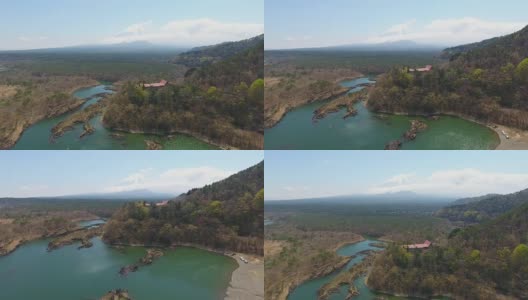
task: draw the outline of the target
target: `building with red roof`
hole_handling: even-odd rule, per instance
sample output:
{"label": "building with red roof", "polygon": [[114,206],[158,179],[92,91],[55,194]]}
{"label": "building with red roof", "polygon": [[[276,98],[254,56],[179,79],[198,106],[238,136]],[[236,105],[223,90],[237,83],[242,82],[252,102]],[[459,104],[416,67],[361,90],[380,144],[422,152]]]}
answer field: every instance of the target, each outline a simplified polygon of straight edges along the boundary
{"label": "building with red roof", "polygon": [[157,83],[143,84],[143,87],[146,88],[156,88],[165,87],[168,83],[169,82],[165,80],[161,80],[161,81]]}
{"label": "building with red roof", "polygon": [[428,240],[427,239],[424,243],[420,244],[414,244],[406,245],[405,248],[410,249],[428,249],[432,244],[433,243]]}
{"label": "building with red roof", "polygon": [[431,71],[433,66],[431,65],[426,65],[425,67],[421,68],[411,69],[413,68],[409,69],[409,72],[427,72]]}

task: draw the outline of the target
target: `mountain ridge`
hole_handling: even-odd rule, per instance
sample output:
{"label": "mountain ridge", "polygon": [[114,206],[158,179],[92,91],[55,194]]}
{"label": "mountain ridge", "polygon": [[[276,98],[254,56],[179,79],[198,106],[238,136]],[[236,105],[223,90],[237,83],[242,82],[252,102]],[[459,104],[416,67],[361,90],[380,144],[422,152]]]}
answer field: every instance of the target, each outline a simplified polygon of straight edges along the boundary
{"label": "mountain ridge", "polygon": [[496,194],[485,195],[480,197],[461,199],[463,201],[458,204],[448,206],[443,208],[436,212],[436,215],[440,217],[446,218],[452,221],[460,221],[468,223],[479,223],[493,219],[503,214],[528,202],[528,188],[520,191],[504,195]]}

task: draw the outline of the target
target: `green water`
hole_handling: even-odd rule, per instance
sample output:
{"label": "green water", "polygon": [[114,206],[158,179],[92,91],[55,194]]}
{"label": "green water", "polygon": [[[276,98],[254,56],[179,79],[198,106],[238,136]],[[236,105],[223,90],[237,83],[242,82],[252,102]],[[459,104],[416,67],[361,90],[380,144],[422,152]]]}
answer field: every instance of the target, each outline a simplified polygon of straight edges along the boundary
{"label": "green water", "polygon": [[[16,144],[12,149],[19,150],[92,150],[103,149],[107,150],[118,149],[142,150],[146,149],[145,139],[152,140],[162,144],[163,149],[179,149],[183,150],[204,149],[216,149],[218,148],[193,137],[187,135],[179,134],[168,137],[144,134],[118,133],[120,136],[113,136],[116,132],[110,131],[103,126],[101,120],[101,116],[97,116],[90,120],[90,123],[96,130],[93,134],[80,138],[83,131],[83,124],[76,125],[73,130],[67,132],[61,137],[54,140],[50,140],[51,130],[55,125],[64,120],[74,112],[71,112],[66,114],[52,118],[43,120],[26,129]],[[75,92],[74,96],[83,99],[88,99],[95,95],[102,93],[113,93],[108,88],[112,87],[106,84],[101,85],[89,88],[81,89]],[[95,103],[101,99],[100,97],[95,97],[84,103],[80,109],[83,109]]]}
{"label": "green water", "polygon": [[[410,121],[416,119],[424,121],[428,126],[427,130],[418,134],[416,140],[403,143],[402,149],[409,150],[446,150],[469,149],[495,149],[499,142],[499,138],[494,131],[484,126],[459,118],[447,116],[441,116],[439,120],[434,121],[419,117],[388,115],[379,116],[369,111],[363,103],[357,103],[355,107],[359,115],[343,120],[343,116],[347,113],[345,108],[336,113],[330,114],[316,123],[312,122],[313,112],[326,102],[319,101],[302,106],[291,111],[276,126],[265,131],[265,149],[277,149],[336,150],[349,149],[378,150],[383,149],[388,142],[399,139],[410,127]],[[353,88],[359,84],[369,82],[368,78],[361,78],[355,80],[343,82],[342,85]],[[351,92],[359,91],[361,87],[355,87]]]}
{"label": "green water", "polygon": [[180,248],[165,251],[165,255],[155,261],[152,265],[143,267],[123,278],[117,273],[122,266],[134,263],[144,255],[146,251],[144,247],[129,247],[120,251],[107,246],[98,238],[94,238],[92,248],[77,250],[77,245],[66,246],[50,253],[46,252],[47,240],[40,240],[24,245],[9,255],[0,258],[0,299],[19,300],[37,299],[52,300],[89,300],[98,299],[110,290],[120,288],[127,289],[134,300],[210,299],[223,299],[230,280],[231,273],[236,269],[237,264],[233,259],[205,251],[191,248]]}
{"label": "green water", "polygon": [[[305,282],[299,286],[288,296],[288,300],[304,300],[317,299],[317,293],[318,289],[328,282],[340,272],[350,269],[354,265],[362,261],[365,256],[360,254],[354,258],[342,269],[326,276]],[[350,256],[355,255],[359,252],[366,250],[373,250],[377,251],[381,249],[369,245],[370,243],[379,242],[374,240],[366,240],[361,242],[344,246],[337,251],[338,254],[344,256]],[[333,294],[329,299],[332,300],[340,300],[345,299],[347,287],[345,286],[341,288],[340,293]],[[367,291],[354,299],[374,299],[374,296],[367,287]]]}
{"label": "green water", "polygon": [[[350,256],[357,255],[341,270],[335,272],[324,277],[318,278],[304,283],[299,286],[288,296],[288,300],[304,300],[317,299],[317,295],[318,289],[328,282],[339,273],[348,270],[353,266],[362,261],[366,256],[358,253],[365,250],[369,250],[380,251],[381,249],[376,247],[370,246],[371,243],[378,243],[381,241],[373,240],[366,240],[361,242],[344,246],[337,250],[337,254],[344,256]],[[365,285],[365,276],[361,276],[354,281],[355,286],[357,287],[360,293],[359,295],[351,298],[355,300],[371,300],[381,296],[391,300],[404,299],[417,299],[410,297],[400,297],[378,293],[371,290]],[[343,300],[346,298],[348,291],[348,286],[344,285],[339,290],[327,299],[331,300]],[[432,299],[443,300],[447,300],[450,298],[442,297],[436,297]]]}
{"label": "green water", "polygon": [[84,228],[95,227],[99,226],[106,223],[106,221],[101,219],[93,219],[95,220],[82,221],[78,223],[79,226]]}

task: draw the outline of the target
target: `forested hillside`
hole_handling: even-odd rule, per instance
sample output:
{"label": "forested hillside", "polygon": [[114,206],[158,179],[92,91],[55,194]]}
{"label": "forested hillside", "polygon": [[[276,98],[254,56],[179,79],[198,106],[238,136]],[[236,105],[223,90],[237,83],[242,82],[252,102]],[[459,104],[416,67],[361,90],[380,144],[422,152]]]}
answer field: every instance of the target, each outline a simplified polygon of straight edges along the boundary
{"label": "forested hillside", "polygon": [[468,223],[480,222],[492,219],[516,207],[518,207],[528,202],[528,189],[506,195],[487,195],[473,200],[477,201],[471,201],[467,203],[454,205],[443,208],[436,213],[437,216],[446,218],[452,221],[462,221]]}
{"label": "forested hillside", "polygon": [[234,42],[227,42],[216,45],[195,48],[187,52],[179,54],[172,62],[177,64],[181,64],[192,68],[202,66],[205,64],[211,64],[231,57],[244,52],[248,49],[256,47],[264,43],[264,34],[250,39]]}
{"label": "forested hillside", "polygon": [[157,206],[142,202],[130,203],[125,205],[117,212],[113,216],[105,227],[104,240],[112,244],[178,245],[188,243],[218,249],[258,254],[263,255],[263,249],[264,163],[262,162],[226,179],[198,189],[194,189],[163,206]]}
{"label": "forested hillside", "polygon": [[408,68],[395,68],[380,78],[370,96],[368,104],[375,111],[416,113],[421,114],[446,113],[453,113],[472,117],[485,122],[493,122],[508,126],[524,129],[528,129],[528,26],[518,32],[502,37],[484,41],[480,43],[451,48],[444,51],[444,56],[450,57],[450,62],[443,65],[435,65],[431,72],[417,73],[409,72]]}
{"label": "forested hillside", "polygon": [[526,299],[528,295],[528,226],[528,204],[524,204],[491,221],[463,229],[455,229],[450,235],[447,245],[433,245],[430,250],[410,251],[398,245],[394,245],[388,248],[386,252],[378,257],[373,268],[368,280],[368,284],[375,289],[399,293],[426,296],[448,294],[461,299],[497,299],[498,295],[506,295],[518,299]]}
{"label": "forested hillside", "polygon": [[168,134],[175,132],[187,133],[223,147],[246,149],[263,149],[263,106],[264,84],[263,79],[263,40],[250,48],[246,48],[223,60],[187,70],[183,85],[170,85],[156,89],[145,89],[140,82],[129,82],[112,98],[104,116],[105,125],[113,129]]}

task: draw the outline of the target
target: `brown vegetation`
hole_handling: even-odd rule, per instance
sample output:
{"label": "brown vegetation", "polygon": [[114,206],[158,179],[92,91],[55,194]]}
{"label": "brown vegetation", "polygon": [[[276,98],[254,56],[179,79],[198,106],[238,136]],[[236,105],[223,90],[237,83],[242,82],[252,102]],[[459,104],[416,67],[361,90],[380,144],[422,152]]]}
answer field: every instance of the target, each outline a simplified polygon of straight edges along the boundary
{"label": "brown vegetation", "polygon": [[92,246],[90,239],[91,239],[102,234],[102,227],[94,227],[96,228],[83,229],[75,230],[60,236],[54,239],[48,243],[47,251],[51,252],[52,251],[60,248],[64,246],[71,245],[77,242],[81,242],[79,249],[84,248],[88,248]]}
{"label": "brown vegetation", "polygon": [[3,87],[0,91],[0,114],[1,118],[0,127],[0,149],[6,149],[13,146],[27,127],[43,119],[57,116],[77,108],[84,102],[80,99],[76,99],[70,94],[79,88],[96,85],[96,81],[85,77],[75,76],[42,76],[23,71],[12,71],[3,73],[0,77],[0,86]]}
{"label": "brown vegetation", "polygon": [[96,116],[102,113],[108,102],[104,100],[101,100],[96,103],[87,107],[87,108],[74,113],[69,116],[69,117],[52,128],[52,138],[59,138],[68,131],[72,130],[76,124],[84,124],[84,130],[80,137],[83,137],[90,134],[94,132],[95,130],[89,123],[90,120]]}
{"label": "brown vegetation", "polygon": [[328,68],[330,69],[312,69],[287,65],[275,65],[271,66],[267,66],[266,74],[274,74],[265,78],[264,121],[266,127],[271,127],[278,123],[290,110],[301,105],[315,101],[324,100],[344,95],[349,89],[341,86],[339,83],[344,80],[356,78],[362,76],[359,72],[348,69]]}
{"label": "brown vegetation", "polygon": [[374,260],[374,256],[375,255],[371,254],[366,257],[360,262],[352,267],[348,270],[340,273],[336,276],[329,282],[322,286],[318,291],[318,300],[324,300],[328,299],[331,295],[339,291],[339,288],[344,285],[349,285],[348,293],[345,299],[350,299],[355,296],[359,295],[359,292],[355,286],[354,281],[361,276],[366,275],[368,271]]}
{"label": "brown vegetation", "polygon": [[101,296],[100,300],[132,300],[132,299],[129,295],[127,290],[119,289],[115,290],[110,291],[102,297]]}
{"label": "brown vegetation", "polygon": [[353,107],[358,101],[366,99],[368,93],[368,89],[364,89],[359,92],[348,94],[337,98],[323,105],[317,109],[314,113],[314,120],[322,119],[328,115],[328,114],[337,112],[343,108],[347,108],[347,113],[344,117],[344,119],[351,117],[357,114],[357,110]]}
{"label": "brown vegetation", "polygon": [[22,244],[37,239],[55,236],[62,235],[74,230],[78,229],[76,222],[83,220],[95,219],[94,215],[81,211],[66,212],[54,212],[30,214],[18,214],[14,217],[8,219],[2,217],[3,222],[0,228],[0,256],[9,254]]}
{"label": "brown vegetation", "polygon": [[296,287],[302,283],[308,280],[324,276],[342,268],[349,262],[350,258],[337,255],[336,250],[345,244],[359,242],[364,238],[356,234],[349,232],[313,231],[302,231],[287,224],[280,225],[274,225],[266,229],[265,237],[269,252],[265,254],[265,268],[266,272],[265,291],[265,298],[270,299],[285,300],[290,292]]}

